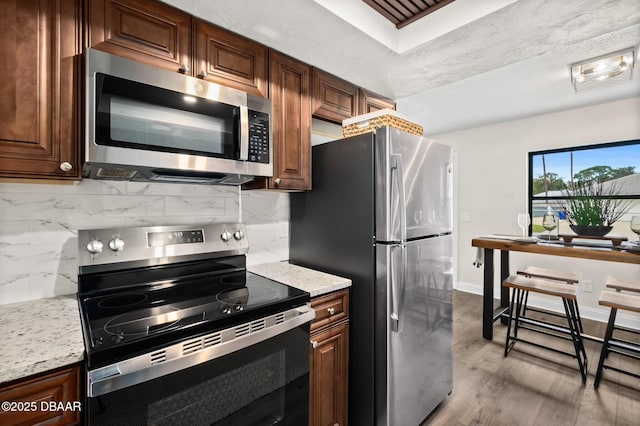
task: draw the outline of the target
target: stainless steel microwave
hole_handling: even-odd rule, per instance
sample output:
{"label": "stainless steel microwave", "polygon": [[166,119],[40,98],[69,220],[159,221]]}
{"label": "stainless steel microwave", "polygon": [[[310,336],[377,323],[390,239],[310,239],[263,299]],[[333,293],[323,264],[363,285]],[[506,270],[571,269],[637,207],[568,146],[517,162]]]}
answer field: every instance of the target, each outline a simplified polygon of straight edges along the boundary
{"label": "stainless steel microwave", "polygon": [[88,48],[86,54],[86,119],[83,173],[84,178],[121,180],[179,182],[238,185],[259,177],[271,177],[273,173],[271,117],[271,101],[241,91],[181,74],[167,71]]}

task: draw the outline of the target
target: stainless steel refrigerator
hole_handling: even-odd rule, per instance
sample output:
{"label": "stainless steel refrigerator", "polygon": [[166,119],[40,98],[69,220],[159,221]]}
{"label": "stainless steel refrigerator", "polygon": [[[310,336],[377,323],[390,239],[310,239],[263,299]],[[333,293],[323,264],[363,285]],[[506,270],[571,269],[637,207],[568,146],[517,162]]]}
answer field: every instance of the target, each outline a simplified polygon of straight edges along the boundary
{"label": "stainless steel refrigerator", "polygon": [[290,259],[292,263],[350,278],[352,282],[350,293],[349,397],[348,404],[350,426],[418,426],[452,390],[452,218],[452,148],[387,126],[371,133],[314,146],[312,152],[312,191],[290,194]]}

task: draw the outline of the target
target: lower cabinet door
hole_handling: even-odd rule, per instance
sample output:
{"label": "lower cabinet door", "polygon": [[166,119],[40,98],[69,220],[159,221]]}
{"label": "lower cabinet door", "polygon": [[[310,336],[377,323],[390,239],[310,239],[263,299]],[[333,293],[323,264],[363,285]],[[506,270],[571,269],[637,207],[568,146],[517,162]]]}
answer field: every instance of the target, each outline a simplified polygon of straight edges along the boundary
{"label": "lower cabinet door", "polygon": [[80,387],[81,367],[74,366],[13,383],[4,387],[0,387],[0,399],[3,403],[0,413],[0,425],[34,425],[38,424],[55,425],[79,425],[83,408]]}
{"label": "lower cabinet door", "polygon": [[324,329],[311,335],[310,400],[310,426],[347,426],[348,368],[348,320],[328,329]]}

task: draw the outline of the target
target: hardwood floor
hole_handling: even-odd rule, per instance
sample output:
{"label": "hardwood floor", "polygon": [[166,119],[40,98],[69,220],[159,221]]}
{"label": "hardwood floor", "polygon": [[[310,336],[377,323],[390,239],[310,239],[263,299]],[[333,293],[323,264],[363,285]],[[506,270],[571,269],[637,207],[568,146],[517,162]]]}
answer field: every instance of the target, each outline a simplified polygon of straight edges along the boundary
{"label": "hardwood floor", "polygon": [[[504,355],[504,343],[507,328],[497,323],[494,329],[494,341],[489,341],[481,338],[481,316],[482,296],[454,291],[454,337],[453,341],[454,377],[453,393],[426,419],[422,426],[431,425],[581,425],[640,425],[640,380],[606,369],[598,390],[594,389],[593,382],[600,352],[600,343],[585,341],[589,374],[586,385],[583,385],[577,363],[575,359],[518,342],[506,359]],[[609,361],[613,365],[640,373],[640,362],[612,354]],[[554,347],[572,351],[571,343],[529,332],[526,337],[538,342],[553,341]],[[604,335],[606,324],[583,319],[585,333],[600,337]]]}

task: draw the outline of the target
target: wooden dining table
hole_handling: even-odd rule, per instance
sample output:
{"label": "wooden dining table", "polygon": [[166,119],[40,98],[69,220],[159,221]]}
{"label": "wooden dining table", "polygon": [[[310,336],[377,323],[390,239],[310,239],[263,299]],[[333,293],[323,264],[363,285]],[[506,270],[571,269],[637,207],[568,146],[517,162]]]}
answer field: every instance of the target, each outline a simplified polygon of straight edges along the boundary
{"label": "wooden dining table", "polygon": [[616,246],[600,243],[596,244],[582,243],[565,243],[561,241],[552,241],[546,242],[542,240],[519,241],[515,238],[510,237],[486,236],[472,239],[472,246],[483,250],[484,258],[482,334],[485,339],[493,340],[493,324],[500,317],[505,325],[507,320],[505,314],[509,304],[509,289],[501,285],[499,307],[494,308],[494,250],[500,250],[500,283],[510,275],[509,262],[509,252],[519,252],[586,259],[635,264],[640,264],[640,250],[625,250],[624,246]]}

